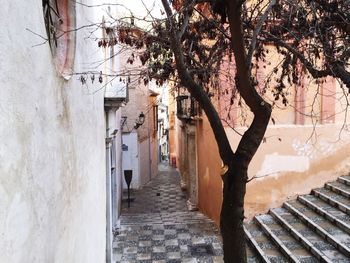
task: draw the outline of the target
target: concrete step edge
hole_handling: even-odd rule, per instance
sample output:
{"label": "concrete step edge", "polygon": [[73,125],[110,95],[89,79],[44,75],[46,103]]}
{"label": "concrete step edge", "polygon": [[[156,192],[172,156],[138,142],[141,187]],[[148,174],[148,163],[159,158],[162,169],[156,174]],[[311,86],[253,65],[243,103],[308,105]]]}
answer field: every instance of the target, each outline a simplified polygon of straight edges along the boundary
{"label": "concrete step edge", "polygon": [[350,186],[350,180],[347,178],[341,176],[341,177],[338,178],[337,181],[344,184],[348,186]]}
{"label": "concrete step edge", "polygon": [[350,192],[349,192],[345,190],[340,188],[340,187],[330,184],[332,183],[327,183],[325,186],[325,188],[330,190],[334,192],[339,194],[348,198],[350,198]]}
{"label": "concrete step edge", "polygon": [[250,243],[254,250],[258,253],[258,257],[264,262],[267,263],[271,263],[267,256],[264,252],[260,247],[256,240],[254,238],[250,233],[248,229],[244,226],[243,225],[245,234],[246,237],[246,240]]}
{"label": "concrete step edge", "polygon": [[324,201],[325,201],[329,204],[338,208],[343,212],[349,215],[350,215],[350,207],[335,199],[320,191],[316,189],[313,189],[312,192],[313,195],[319,198]]}
{"label": "concrete step edge", "polygon": [[330,263],[334,263],[327,257],[318,249],[306,238],[289,224],[284,218],[272,209],[269,212],[277,221],[281,223],[281,225],[299,241],[300,241],[302,245],[312,253],[316,258],[322,262]]}
{"label": "concrete step edge", "polygon": [[314,211],[318,214],[322,216],[334,224],[335,224],[341,229],[347,233],[350,234],[350,226],[336,217],[329,213],[325,210],[306,198],[305,196],[298,196],[298,200],[305,205]]}
{"label": "concrete step edge", "polygon": [[277,246],[283,254],[287,257],[290,262],[295,262],[297,263],[301,261],[295,256],[293,254],[283,243],[272,231],[257,215],[255,218],[255,219],[258,224],[262,229],[272,240]]}
{"label": "concrete step edge", "polygon": [[291,213],[297,217],[321,236],[327,241],[331,243],[334,247],[347,256],[350,257],[350,248],[342,244],[339,240],[335,238],[331,235],[325,230],[299,211],[286,201],[283,205],[284,209],[285,208]]}

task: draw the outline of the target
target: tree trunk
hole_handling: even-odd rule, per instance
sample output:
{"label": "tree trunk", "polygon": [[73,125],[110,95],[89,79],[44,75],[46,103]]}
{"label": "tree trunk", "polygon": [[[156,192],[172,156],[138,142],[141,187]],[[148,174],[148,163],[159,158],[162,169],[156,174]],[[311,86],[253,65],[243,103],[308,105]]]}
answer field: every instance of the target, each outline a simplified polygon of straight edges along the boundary
{"label": "tree trunk", "polygon": [[224,263],[236,263],[247,262],[246,254],[245,235],[243,226],[244,214],[244,200],[246,189],[248,167],[260,144],[264,136],[271,114],[271,107],[257,92],[250,79],[251,73],[246,64],[247,60],[246,52],[244,44],[244,35],[242,27],[241,13],[241,9],[243,1],[235,0],[226,0],[227,15],[230,27],[232,50],[234,54],[236,63],[238,83],[236,83],[236,87],[244,100],[254,115],[253,121],[242,137],[229,165],[229,169],[223,177],[224,186],[223,193],[223,200],[220,224],[221,232],[223,239]]}
{"label": "tree trunk", "polygon": [[268,124],[271,112],[271,106],[262,99],[255,89],[250,80],[250,70],[247,68],[241,17],[241,4],[244,2],[237,0],[225,0],[225,4],[229,21],[232,40],[232,50],[234,54],[237,70],[238,83],[237,88],[242,97],[251,110],[254,114],[254,118],[252,123],[241,139],[235,154],[232,150],[226,133],[218,113],[201,85],[197,84],[188,72],[184,59],[181,42],[176,29],[172,11],[167,0],[162,0],[163,5],[167,14],[169,25],[171,44],[176,63],[177,72],[182,84],[200,104],[207,116],[215,137],[218,147],[220,156],[225,166],[229,169],[223,176],[224,187],[223,192],[223,201],[221,215],[221,232],[223,239],[224,261],[238,263],[247,261],[246,257],[245,236],[243,227],[244,211],[244,199],[246,188],[248,166],[262,140]]}
{"label": "tree trunk", "polygon": [[234,157],[231,165],[224,178],[223,201],[221,210],[220,225],[221,234],[223,239],[224,263],[236,262],[234,263],[242,262],[246,262],[246,257],[245,236],[243,228],[244,212],[244,198],[246,190],[247,169],[239,165],[239,160],[235,157]]}

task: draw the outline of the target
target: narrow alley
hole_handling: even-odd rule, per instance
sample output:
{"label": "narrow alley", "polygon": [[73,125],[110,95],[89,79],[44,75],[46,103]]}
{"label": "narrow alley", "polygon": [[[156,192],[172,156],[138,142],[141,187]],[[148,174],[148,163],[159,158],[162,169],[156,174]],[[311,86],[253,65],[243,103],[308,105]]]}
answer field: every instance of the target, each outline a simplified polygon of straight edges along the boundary
{"label": "narrow alley", "polygon": [[199,212],[188,212],[186,205],[186,194],[180,190],[180,180],[178,172],[174,169],[164,165],[159,165],[159,175],[140,190],[133,190],[131,196],[133,199],[130,209],[124,196],[121,219],[121,227],[114,237],[113,247],[115,262],[153,262],[208,262],[212,263],[223,262],[222,257],[223,252],[218,229],[214,222]]}

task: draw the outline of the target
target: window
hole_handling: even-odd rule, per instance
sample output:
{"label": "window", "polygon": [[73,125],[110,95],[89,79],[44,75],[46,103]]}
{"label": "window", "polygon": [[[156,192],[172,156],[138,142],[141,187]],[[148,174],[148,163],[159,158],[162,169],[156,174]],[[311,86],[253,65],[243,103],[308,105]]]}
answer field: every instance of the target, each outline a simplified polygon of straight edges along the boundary
{"label": "window", "polygon": [[70,77],[73,70],[74,55],[75,49],[75,6],[74,1],[68,0],[42,0],[43,7],[44,19],[47,33],[48,41],[49,42],[52,54],[57,71],[66,79]]}

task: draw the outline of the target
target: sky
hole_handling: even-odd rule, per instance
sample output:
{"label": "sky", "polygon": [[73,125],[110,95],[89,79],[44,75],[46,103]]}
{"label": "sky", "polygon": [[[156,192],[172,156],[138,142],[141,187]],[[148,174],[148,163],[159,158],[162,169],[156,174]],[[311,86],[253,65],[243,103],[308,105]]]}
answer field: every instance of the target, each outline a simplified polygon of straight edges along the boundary
{"label": "sky", "polygon": [[122,5],[126,7],[125,8],[121,7],[118,8],[118,13],[121,14],[129,16],[131,11],[135,17],[143,18],[148,14],[147,9],[151,11],[152,16],[158,18],[162,17],[161,12],[163,9],[162,5],[161,0],[117,0],[117,3]]}

